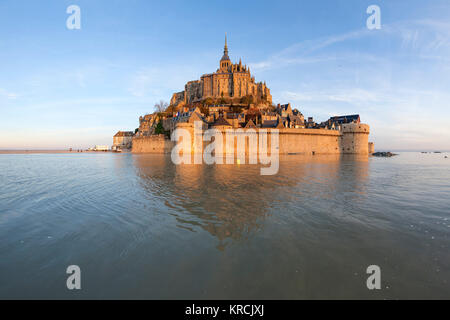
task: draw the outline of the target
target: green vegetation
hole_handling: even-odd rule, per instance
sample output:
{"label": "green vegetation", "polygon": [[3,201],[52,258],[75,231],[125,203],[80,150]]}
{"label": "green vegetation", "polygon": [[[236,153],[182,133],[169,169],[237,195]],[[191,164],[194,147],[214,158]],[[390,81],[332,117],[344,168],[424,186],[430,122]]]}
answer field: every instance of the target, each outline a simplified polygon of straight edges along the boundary
{"label": "green vegetation", "polygon": [[203,105],[199,107],[200,110],[202,114],[204,114],[206,116],[210,115],[209,114],[209,107],[207,105]]}
{"label": "green vegetation", "polygon": [[221,97],[218,101],[218,104],[221,105],[227,104],[227,100],[226,99],[222,97],[222,99]]}
{"label": "green vegetation", "polygon": [[254,99],[252,95],[247,95],[242,97],[240,103],[241,101],[241,104],[245,105],[249,105],[254,103]]}
{"label": "green vegetation", "polygon": [[256,124],[260,122],[258,121],[261,116],[261,113],[259,109],[257,108],[249,108],[247,112],[246,119],[250,120],[251,119]]}
{"label": "green vegetation", "polygon": [[165,134],[165,131],[162,124],[162,121],[160,120],[157,125],[155,129],[155,134]]}
{"label": "green vegetation", "polygon": [[209,97],[205,99],[203,103],[205,106],[210,106],[214,104],[214,99],[210,97]]}
{"label": "green vegetation", "polygon": [[234,113],[241,113],[243,108],[240,106],[235,105],[231,105],[231,112]]}
{"label": "green vegetation", "polygon": [[169,105],[165,111],[166,113],[170,115],[177,111],[175,107],[173,105]]}

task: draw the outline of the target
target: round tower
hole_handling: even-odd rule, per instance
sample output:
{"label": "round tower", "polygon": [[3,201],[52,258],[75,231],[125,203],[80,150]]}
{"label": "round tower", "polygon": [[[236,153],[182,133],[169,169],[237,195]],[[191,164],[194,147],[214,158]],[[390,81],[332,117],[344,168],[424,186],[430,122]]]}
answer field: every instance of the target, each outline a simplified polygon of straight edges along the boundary
{"label": "round tower", "polygon": [[342,153],[355,154],[369,154],[368,139],[370,131],[369,125],[360,123],[348,123],[346,124],[342,124],[341,130],[342,134],[341,143],[341,149]]}
{"label": "round tower", "polygon": [[375,151],[374,147],[374,143],[373,142],[369,142],[368,146],[368,150],[369,154],[373,154]]}

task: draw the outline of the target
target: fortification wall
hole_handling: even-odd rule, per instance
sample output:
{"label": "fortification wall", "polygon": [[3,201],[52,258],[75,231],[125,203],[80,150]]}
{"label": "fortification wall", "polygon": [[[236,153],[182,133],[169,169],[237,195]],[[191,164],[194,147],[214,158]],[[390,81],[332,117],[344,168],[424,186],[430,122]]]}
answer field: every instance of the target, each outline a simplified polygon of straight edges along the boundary
{"label": "fortification wall", "polygon": [[170,153],[172,149],[175,145],[175,143],[168,139],[163,135],[153,135],[149,136],[139,137],[134,137],[132,143],[132,153]]}
{"label": "fortification wall", "polygon": [[280,129],[279,134],[279,143],[280,147],[279,152],[281,154],[297,153],[308,154],[336,154],[340,153],[340,143],[342,134],[338,131],[334,130],[318,129],[291,129],[287,128],[285,129]]}
{"label": "fortification wall", "polygon": [[[368,138],[369,132],[369,126],[365,124],[345,124],[341,131],[321,129],[286,128],[278,130],[278,150],[279,154],[339,154],[343,153],[358,154],[369,154],[369,148]],[[222,143],[223,147],[222,152],[217,149],[215,153],[230,154],[236,153],[239,151],[249,154],[250,153],[249,143],[253,138],[256,145],[256,152],[260,154],[259,143],[258,139],[261,139],[261,132],[267,131],[267,149],[270,154],[271,144],[271,129],[245,129],[236,131],[234,141],[227,141],[227,127],[215,127],[222,135]],[[132,152],[139,153],[170,153],[176,142],[170,140],[161,135],[157,136],[153,136],[134,138]],[[192,153],[196,153],[203,152],[208,145],[214,140],[214,138],[210,141],[203,141],[203,132],[199,131],[195,137],[193,124],[189,123],[179,123],[176,128],[182,128],[188,130],[191,136],[191,147]],[[238,144],[241,137],[241,142],[245,140],[245,149],[239,149]]]}
{"label": "fortification wall", "polygon": [[[337,131],[321,129],[286,129],[278,129],[278,154],[336,154],[340,153],[341,133]],[[267,132],[265,145],[270,154],[272,140],[271,129],[259,129],[241,130],[235,131],[235,138],[231,143],[227,141],[226,128],[220,130],[223,140],[223,153],[227,154],[231,154],[239,151],[246,154],[252,153],[249,146],[251,140],[257,146],[253,149],[256,153],[267,152],[259,149],[260,144],[259,140],[262,137],[261,132]],[[194,150],[199,151],[198,143],[202,137],[199,137],[192,145]],[[238,146],[240,140],[245,142],[245,149]],[[204,142],[203,149],[211,142]]]}

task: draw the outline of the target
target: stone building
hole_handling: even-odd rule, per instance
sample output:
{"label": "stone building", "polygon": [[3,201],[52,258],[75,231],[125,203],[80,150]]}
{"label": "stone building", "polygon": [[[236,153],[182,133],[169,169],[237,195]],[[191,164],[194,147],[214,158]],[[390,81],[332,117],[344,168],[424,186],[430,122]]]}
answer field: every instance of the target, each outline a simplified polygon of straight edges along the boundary
{"label": "stone building", "polygon": [[169,104],[176,106],[186,104],[190,104],[204,100],[208,98],[241,98],[245,96],[252,96],[255,101],[264,101],[268,104],[272,104],[272,97],[270,93],[270,89],[266,86],[265,82],[255,82],[255,78],[251,75],[250,68],[240,62],[236,63],[232,63],[228,55],[227,39],[225,38],[224,52],[220,62],[219,67],[216,72],[202,75],[200,80],[190,81],[185,85],[185,91],[174,93]]}
{"label": "stone building", "polygon": [[113,144],[112,149],[114,150],[131,149],[132,143],[133,134],[135,134],[131,131],[118,131],[113,137]]}
{"label": "stone building", "polygon": [[304,128],[305,126],[305,120],[303,114],[296,109],[292,110],[290,103],[287,104],[280,105],[278,105],[276,109],[275,108],[277,114],[281,117],[281,120],[285,128]]}
{"label": "stone building", "polygon": [[178,123],[192,123],[192,124],[196,121],[201,121],[204,125],[204,129],[206,129],[207,125],[198,107],[189,110],[185,112],[180,112],[176,114],[176,116],[163,120],[163,126],[164,130],[169,131],[172,133]]}
{"label": "stone building", "polygon": [[293,112],[290,103],[286,104],[280,105],[278,105],[276,109],[277,112],[283,117],[288,117],[288,116],[293,114]]}
{"label": "stone building", "polygon": [[329,121],[337,124],[352,123],[352,122],[356,123],[360,123],[360,118],[359,114],[353,114],[353,115],[335,116],[330,118]]}
{"label": "stone building", "polygon": [[328,120],[317,125],[318,128],[322,128],[332,130],[339,130],[342,128],[343,124],[351,123],[355,123],[359,124],[361,122],[359,114],[355,114],[351,115],[335,116],[328,119]]}

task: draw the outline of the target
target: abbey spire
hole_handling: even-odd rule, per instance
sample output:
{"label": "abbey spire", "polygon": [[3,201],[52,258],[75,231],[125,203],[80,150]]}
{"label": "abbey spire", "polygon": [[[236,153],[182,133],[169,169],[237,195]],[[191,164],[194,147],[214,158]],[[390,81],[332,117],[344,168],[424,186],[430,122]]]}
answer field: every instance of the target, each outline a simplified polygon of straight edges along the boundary
{"label": "abbey spire", "polygon": [[224,61],[229,61],[231,62],[229,57],[228,54],[227,37],[225,33],[225,40],[224,51],[222,59],[221,57],[221,62]]}
{"label": "abbey spire", "polygon": [[231,65],[231,61],[228,55],[227,37],[225,32],[225,38],[224,53],[220,61],[220,69],[223,71],[227,71],[228,69]]}
{"label": "abbey spire", "polygon": [[224,51],[224,55],[227,55],[228,57],[228,53],[227,40],[227,36],[225,32],[225,40]]}

